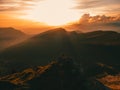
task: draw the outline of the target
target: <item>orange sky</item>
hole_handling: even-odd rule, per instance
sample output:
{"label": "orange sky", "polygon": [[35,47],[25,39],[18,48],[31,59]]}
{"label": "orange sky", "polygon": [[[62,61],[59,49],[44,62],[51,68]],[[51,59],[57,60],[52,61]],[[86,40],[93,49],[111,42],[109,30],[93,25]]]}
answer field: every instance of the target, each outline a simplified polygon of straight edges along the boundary
{"label": "orange sky", "polygon": [[[63,25],[70,22],[78,22],[82,15],[86,13],[88,13],[93,16],[99,15],[103,15],[103,14],[111,16],[120,14],[120,9],[119,4],[120,6],[120,0],[16,0],[0,0],[0,27],[12,27],[23,30],[24,31],[27,33],[36,33],[40,31],[38,30],[45,30],[52,27],[49,26],[56,26]],[[92,20],[91,18],[90,20]]]}
{"label": "orange sky", "polygon": [[11,15],[12,16],[4,15],[0,15],[0,27],[13,27],[17,29],[21,30],[26,33],[33,34],[35,34],[41,32],[43,31],[41,30],[45,31],[43,30],[47,30],[52,27],[50,26],[49,26],[43,23],[39,22],[32,21],[27,19],[20,19]]}

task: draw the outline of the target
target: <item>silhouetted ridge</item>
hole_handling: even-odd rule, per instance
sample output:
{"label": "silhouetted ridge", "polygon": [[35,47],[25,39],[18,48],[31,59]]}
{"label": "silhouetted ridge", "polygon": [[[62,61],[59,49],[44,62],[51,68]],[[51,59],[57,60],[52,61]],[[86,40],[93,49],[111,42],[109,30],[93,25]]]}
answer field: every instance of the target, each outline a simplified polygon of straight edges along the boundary
{"label": "silhouetted ridge", "polygon": [[[118,37],[118,34],[120,37],[120,34],[114,31],[103,31],[99,30],[99,31],[90,32],[82,34],[88,37],[91,36],[89,37],[94,37],[92,36],[96,37],[100,36],[98,37],[106,36],[107,37],[115,35],[113,36]],[[104,37],[104,39],[105,39],[105,38]]]}
{"label": "silhouetted ridge", "polygon": [[4,35],[9,34],[9,36],[12,35],[10,36],[14,35],[12,36],[18,36],[19,37],[21,35],[26,35],[24,33],[19,30],[15,29],[11,27],[7,27],[9,28],[0,28],[0,35]]}
{"label": "silhouetted ridge", "polygon": [[27,35],[19,30],[17,30],[11,27],[7,27],[9,28],[0,28],[0,50],[2,50],[8,47],[13,45],[17,42],[22,41]]}
{"label": "silhouetted ridge", "polygon": [[38,38],[43,37],[48,35],[52,35],[61,34],[67,33],[65,29],[61,28],[54,28],[56,29],[52,29],[45,32],[39,34],[33,37],[34,38]]}

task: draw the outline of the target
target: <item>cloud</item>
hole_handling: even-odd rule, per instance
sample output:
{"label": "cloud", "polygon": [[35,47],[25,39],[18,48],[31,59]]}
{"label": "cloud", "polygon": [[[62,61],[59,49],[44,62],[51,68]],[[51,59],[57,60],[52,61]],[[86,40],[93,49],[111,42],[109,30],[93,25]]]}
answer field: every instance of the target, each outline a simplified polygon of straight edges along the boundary
{"label": "cloud", "polygon": [[85,14],[80,18],[79,23],[103,23],[116,22],[120,21],[120,15],[114,16],[98,15],[94,16],[90,16],[90,14]]}
{"label": "cloud", "polygon": [[96,8],[104,6],[108,5],[106,6],[112,5],[116,5],[120,4],[120,0],[76,0],[77,6],[76,6],[73,8],[79,9],[83,9],[92,8]]}
{"label": "cloud", "polygon": [[99,0],[100,1],[96,0],[83,0],[85,1],[81,0],[82,1],[78,0],[77,1],[77,6],[73,7],[76,9],[86,9],[96,7],[101,4],[101,1]]}
{"label": "cloud", "polygon": [[0,0],[0,12],[9,11],[15,11],[29,9],[33,7],[31,6],[34,6],[36,1],[39,1],[37,0]]}
{"label": "cloud", "polygon": [[73,30],[79,30],[85,32],[97,30],[111,30],[115,31],[120,32],[120,14],[115,16],[111,16],[101,15],[92,16],[89,14],[86,14],[82,15],[82,16],[79,21],[74,23],[70,25],[65,27],[65,28]]}
{"label": "cloud", "polygon": [[[101,15],[91,16],[88,14],[84,14],[79,21],[79,23],[93,24],[93,25],[97,24],[98,25],[107,25],[110,26],[108,25],[113,26],[119,27],[120,25],[120,14],[116,16],[111,16]],[[85,16],[86,16],[86,17],[85,18]]]}
{"label": "cloud", "polygon": [[75,0],[76,2],[76,6],[72,8],[74,9],[83,10],[87,10],[88,12],[89,13],[94,11],[91,10],[96,10],[94,12],[98,12],[102,13],[100,12],[107,13],[114,13],[112,12],[116,13],[120,13],[119,11],[120,9],[120,0]]}

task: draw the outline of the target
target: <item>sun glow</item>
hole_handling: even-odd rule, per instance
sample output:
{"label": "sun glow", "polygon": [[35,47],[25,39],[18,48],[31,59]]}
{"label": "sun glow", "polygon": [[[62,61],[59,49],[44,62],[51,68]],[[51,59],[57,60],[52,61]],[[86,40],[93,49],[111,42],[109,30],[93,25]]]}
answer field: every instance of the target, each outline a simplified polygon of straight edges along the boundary
{"label": "sun glow", "polygon": [[73,0],[45,0],[38,2],[33,8],[33,9],[28,11],[28,15],[24,18],[28,18],[36,21],[43,22],[49,25],[62,25],[72,21],[78,20],[80,18],[80,14],[76,11],[77,10],[71,9],[74,5]]}

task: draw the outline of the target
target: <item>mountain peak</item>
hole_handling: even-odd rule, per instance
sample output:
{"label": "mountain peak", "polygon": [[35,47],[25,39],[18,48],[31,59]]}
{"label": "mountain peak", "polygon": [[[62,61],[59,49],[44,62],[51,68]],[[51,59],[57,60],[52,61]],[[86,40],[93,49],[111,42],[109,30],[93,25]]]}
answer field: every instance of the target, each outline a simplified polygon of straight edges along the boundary
{"label": "mountain peak", "polygon": [[50,31],[55,32],[66,32],[66,30],[65,29],[60,27],[60,28],[51,29]]}
{"label": "mountain peak", "polygon": [[59,28],[51,29],[54,30],[66,31],[64,28],[60,27]]}
{"label": "mountain peak", "polygon": [[10,27],[6,27],[6,29],[14,29],[16,28]]}
{"label": "mountain peak", "polygon": [[36,38],[44,37],[48,37],[51,36],[49,37],[56,36],[60,36],[61,34],[61,36],[65,34],[66,33],[68,32],[63,28],[54,28],[56,29],[52,29],[45,32],[39,34],[33,37]]}
{"label": "mountain peak", "polygon": [[0,30],[17,30],[15,28],[11,27],[0,27]]}
{"label": "mountain peak", "polygon": [[2,32],[6,33],[4,32],[9,33],[7,32],[12,33],[20,33],[25,34],[19,30],[16,29],[12,27],[0,27],[0,31],[2,34]]}

